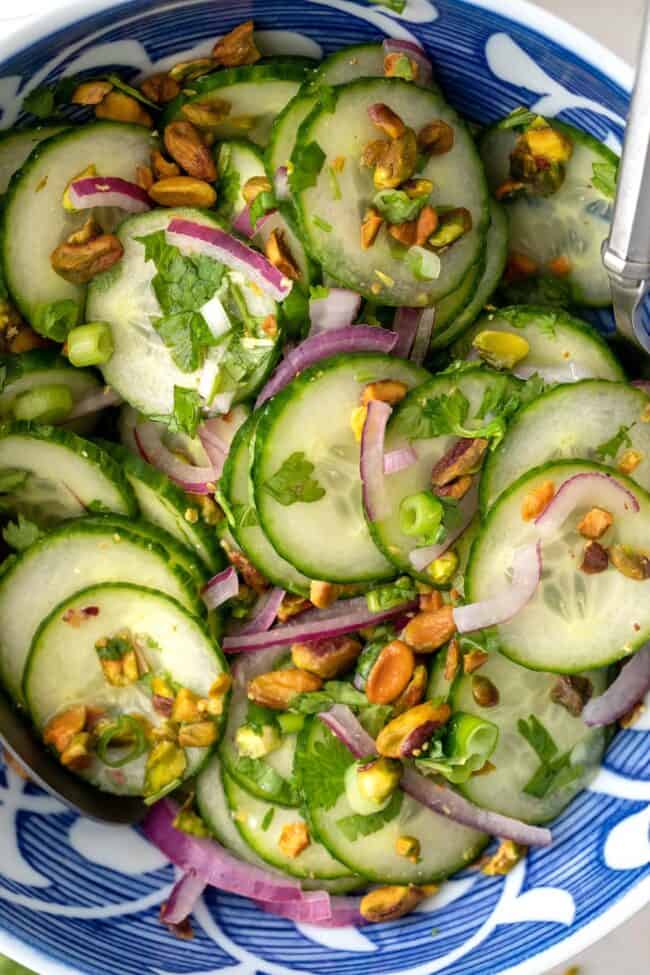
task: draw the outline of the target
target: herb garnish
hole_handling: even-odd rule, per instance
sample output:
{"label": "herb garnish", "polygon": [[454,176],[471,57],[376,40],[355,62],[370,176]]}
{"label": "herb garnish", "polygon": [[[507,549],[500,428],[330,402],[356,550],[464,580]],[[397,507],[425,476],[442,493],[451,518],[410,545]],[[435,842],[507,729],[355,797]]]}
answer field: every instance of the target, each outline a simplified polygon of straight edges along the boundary
{"label": "herb garnish", "polygon": [[316,478],[312,477],[315,468],[314,464],[306,459],[304,452],[293,452],[283,463],[273,476],[265,483],[265,487],[278,503],[286,507],[299,502],[310,503],[320,500],[326,493]]}

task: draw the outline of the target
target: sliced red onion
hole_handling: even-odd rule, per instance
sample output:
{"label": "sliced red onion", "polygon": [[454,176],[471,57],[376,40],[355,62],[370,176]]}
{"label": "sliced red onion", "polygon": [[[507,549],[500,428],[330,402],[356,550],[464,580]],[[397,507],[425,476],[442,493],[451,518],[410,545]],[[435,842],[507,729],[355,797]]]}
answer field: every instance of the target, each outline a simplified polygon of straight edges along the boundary
{"label": "sliced red onion", "polygon": [[166,231],[166,237],[169,243],[184,252],[200,253],[220,262],[232,269],[242,273],[276,301],[283,301],[291,291],[292,282],[281,273],[267,258],[216,226],[209,226],[176,217],[170,223]]}
{"label": "sliced red onion", "polygon": [[367,406],[367,413],[362,434],[360,454],[360,472],[364,509],[370,522],[377,522],[388,516],[390,509],[385,489],[384,476],[384,444],[386,427],[392,411],[390,405],[379,400],[371,400]]}
{"label": "sliced red onion", "polygon": [[168,900],[163,904],[160,914],[160,920],[165,924],[172,927],[182,924],[190,915],[204,891],[207,885],[206,881],[198,876],[195,870],[191,869],[180,878],[174,886]]}
{"label": "sliced red onion", "polygon": [[327,297],[311,299],[309,303],[310,318],[311,324],[310,335],[350,326],[358,314],[361,304],[361,296],[351,290],[340,288],[330,288]]}
{"label": "sliced red onion", "polygon": [[478,508],[478,478],[475,478],[473,484],[464,496],[458,503],[458,512],[462,517],[451,531],[448,531],[444,540],[436,544],[412,550],[409,554],[409,561],[416,571],[422,572],[434,561],[445,553],[463,533],[472,520]]}
{"label": "sliced red onion", "polygon": [[209,418],[202,423],[198,430],[205,433],[214,440],[216,444],[220,445],[222,450],[227,453],[234,437],[237,432],[249,416],[250,411],[246,406],[237,405],[221,415]]}
{"label": "sliced red onion", "polygon": [[408,358],[410,352],[417,332],[421,313],[420,309],[403,306],[405,307],[399,307],[394,317],[393,324],[393,330],[398,334],[398,339],[393,351],[396,356],[403,358]]}
{"label": "sliced red onion", "polygon": [[389,475],[403,471],[416,463],[418,459],[417,454],[412,446],[408,446],[389,451],[384,454],[383,465],[383,471],[385,475]]}
{"label": "sliced red onion", "polygon": [[219,338],[231,330],[232,326],[231,322],[219,297],[215,294],[212,298],[199,309],[200,313],[204,319],[211,333],[215,338]]}
{"label": "sliced red onion", "polygon": [[232,628],[231,632],[238,635],[267,632],[275,621],[278,611],[286,593],[282,588],[274,587],[261,595],[253,608],[251,618],[244,623]]}
{"label": "sliced red onion", "polygon": [[513,559],[511,584],[494,597],[476,603],[454,607],[453,618],[459,633],[468,633],[506,622],[514,617],[526,606],[537,590],[542,572],[541,544],[537,542],[522,546],[515,550]]}
{"label": "sliced red onion", "polygon": [[418,602],[413,600],[379,613],[373,613],[368,610],[365,596],[339,601],[329,608],[309,610],[301,615],[295,622],[276,626],[265,633],[246,634],[226,637],[223,642],[223,648],[228,653],[259,651],[296,642],[308,642],[342,635],[369,626],[375,625],[385,620],[402,614],[416,607]]}
{"label": "sliced red onion", "polygon": [[163,425],[149,420],[135,426],[133,433],[140,453],[144,460],[163,472],[188,493],[203,494],[209,494],[214,492],[214,482],[219,477],[214,467],[196,467],[185,462],[167,448],[162,440]]}
{"label": "sliced red onion", "polygon": [[399,53],[407,54],[406,55],[418,64],[419,68],[417,83],[423,85],[428,84],[431,80],[433,72],[431,63],[425,55],[423,48],[411,41],[388,38],[383,41],[384,54]]}
{"label": "sliced red onion", "polygon": [[289,650],[289,646],[282,645],[252,654],[242,655],[233,662],[232,669],[233,680],[236,688],[245,692],[250,682],[260,674],[269,672],[275,668],[276,664]]}
{"label": "sliced red onion", "polygon": [[160,695],[154,694],[152,697],[152,706],[157,713],[167,717],[171,717],[174,702],[173,699]]}
{"label": "sliced red onion", "polygon": [[154,805],[143,823],[144,835],[167,856],[173,863],[186,873],[192,871],[208,884],[225,891],[269,902],[279,901],[300,900],[303,895],[298,881],[279,876],[264,869],[241,862],[214,840],[192,836],[174,828],[173,824],[178,812],[176,805],[169,800],[162,800]]}
{"label": "sliced red onion", "polygon": [[307,338],[292,350],[277,368],[257,398],[256,409],[286,386],[297,374],[318,361],[340,353],[351,352],[381,352],[387,354],[392,351],[397,341],[395,333],[378,327],[363,325],[357,325],[318,334]]}
{"label": "sliced red onion", "polygon": [[575,475],[564,482],[541,514],[535,521],[535,525],[542,537],[547,537],[556,533],[576,508],[600,506],[616,516],[639,512],[639,503],[634,494],[620,483],[614,476],[594,472]]}
{"label": "sliced red onion", "polygon": [[625,663],[616,679],[603,694],[587,702],[582,713],[583,722],[589,726],[601,726],[608,725],[623,717],[642,701],[650,689],[650,643],[646,644]]}
{"label": "sliced red onion", "polygon": [[234,568],[230,566],[211,578],[201,590],[201,597],[208,610],[214,610],[228,600],[237,596],[239,589],[239,582],[237,574]]}
{"label": "sliced red onion", "polygon": [[416,333],[409,358],[415,363],[421,365],[424,361],[429,350],[435,319],[435,308],[426,308],[421,311],[420,314]]}
{"label": "sliced red onion", "polygon": [[277,201],[287,201],[290,197],[290,192],[288,168],[285,166],[281,166],[276,170],[274,178],[274,190]]}
{"label": "sliced red onion", "polygon": [[68,189],[68,196],[74,209],[79,210],[96,207],[115,207],[133,213],[143,212],[151,209],[151,201],[146,191],[137,184],[118,177],[85,177],[72,182]]}
{"label": "sliced red onion", "polygon": [[560,366],[542,366],[538,367],[522,365],[515,366],[511,371],[513,375],[523,380],[527,380],[536,375],[540,377],[545,384],[565,384],[572,383],[589,378],[593,378],[593,371],[576,363],[568,363]]}
{"label": "sliced red onion", "polygon": [[336,703],[330,710],[319,714],[319,718],[348,749],[357,759],[373,756],[377,753],[375,741],[365,730],[348,706]]}
{"label": "sliced red onion", "polygon": [[110,387],[106,386],[98,390],[91,392],[75,403],[71,411],[65,419],[65,422],[92,414],[100,411],[108,407],[119,406],[124,402],[121,396],[114,390]]}
{"label": "sliced red onion", "polygon": [[262,230],[263,227],[277,211],[271,210],[259,217],[254,228],[251,221],[251,206],[249,203],[235,218],[232,223],[232,228],[243,236],[251,239]]}
{"label": "sliced red onion", "polygon": [[284,917],[297,923],[309,923],[324,927],[345,927],[351,925],[359,925],[367,923],[360,912],[361,897],[328,896],[327,915],[324,906],[320,901],[307,900],[308,894],[303,894],[303,900],[278,903],[268,903],[260,901],[258,905],[263,911]]}

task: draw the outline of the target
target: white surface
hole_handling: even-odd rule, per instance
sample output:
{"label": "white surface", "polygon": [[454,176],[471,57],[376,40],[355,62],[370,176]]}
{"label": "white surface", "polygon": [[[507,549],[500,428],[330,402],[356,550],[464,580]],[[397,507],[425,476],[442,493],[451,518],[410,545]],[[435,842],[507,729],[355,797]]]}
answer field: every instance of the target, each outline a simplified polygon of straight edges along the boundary
{"label": "white surface", "polygon": [[[643,0],[538,0],[539,6],[563,18],[597,39],[629,63],[636,62],[644,4]],[[650,970],[650,906],[603,940],[585,951],[568,963],[552,971],[547,975],[563,975],[570,964],[580,966],[580,975],[647,975]],[[21,0],[19,16],[9,13],[7,0],[0,0],[0,32],[6,39],[12,30],[29,24],[30,16],[67,5],[56,0]]]}

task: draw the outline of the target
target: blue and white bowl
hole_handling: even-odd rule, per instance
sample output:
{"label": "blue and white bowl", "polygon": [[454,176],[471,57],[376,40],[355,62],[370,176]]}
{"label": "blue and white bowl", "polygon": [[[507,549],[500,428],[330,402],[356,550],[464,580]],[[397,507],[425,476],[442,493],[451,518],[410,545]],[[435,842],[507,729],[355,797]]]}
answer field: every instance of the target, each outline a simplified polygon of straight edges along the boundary
{"label": "blue and white bowl", "polygon": [[[133,829],[107,828],[74,816],[57,802],[0,765],[0,950],[45,975],[218,975],[286,975],[291,972],[345,975],[356,972],[458,975],[537,975],[595,941],[650,901],[650,712],[639,723],[616,737],[599,776],[554,825],[554,847],[533,853],[506,878],[489,878],[475,871],[457,876],[417,912],[399,922],[362,929],[322,930],[261,914],[249,901],[211,890],[197,906],[194,941],[178,942],[159,925],[157,914],[174,881],[174,868]],[[39,84],[88,69],[117,67],[132,74],[149,73],[209,49],[210,41],[249,17],[256,19],[266,51],[317,55],[384,35],[418,39],[429,51],[445,91],[458,110],[482,123],[501,117],[520,103],[578,125],[619,151],[632,78],[630,69],[606,50],[562,22],[519,0],[408,0],[401,15],[366,0],[134,0],[121,4],[88,1],[41,20],[36,28],[15,37],[0,66],[0,125],[11,126],[19,116],[22,97]],[[601,326],[612,328],[610,316],[600,315]]]}

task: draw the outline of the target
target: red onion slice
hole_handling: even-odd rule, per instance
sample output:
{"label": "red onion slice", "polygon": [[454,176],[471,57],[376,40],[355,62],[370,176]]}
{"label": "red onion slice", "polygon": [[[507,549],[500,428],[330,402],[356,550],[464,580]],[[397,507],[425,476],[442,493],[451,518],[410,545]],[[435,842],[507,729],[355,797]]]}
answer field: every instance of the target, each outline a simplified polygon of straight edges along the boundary
{"label": "red onion slice", "polygon": [[462,517],[454,529],[448,532],[444,540],[436,544],[412,550],[409,554],[409,560],[414,569],[419,572],[423,572],[433,561],[445,553],[463,533],[472,520],[478,508],[478,478],[475,478],[474,482],[468,491],[458,504],[458,510]]}
{"label": "red onion slice", "polygon": [[565,365],[555,366],[536,366],[516,365],[511,371],[514,376],[526,381],[536,374],[547,384],[567,384],[594,377],[592,371],[575,363],[570,363]]}
{"label": "red onion slice", "polygon": [[393,330],[398,334],[398,339],[393,351],[396,356],[403,358],[408,358],[410,352],[417,332],[420,318],[420,309],[405,307],[398,308],[393,321]]}
{"label": "red onion slice", "polygon": [[274,190],[277,201],[287,201],[290,197],[290,190],[288,168],[285,166],[281,166],[276,170],[274,178]]}
{"label": "red onion slice", "polygon": [[359,925],[367,923],[360,912],[361,897],[330,896],[327,915],[322,904],[307,900],[307,893],[302,900],[278,903],[257,902],[259,907],[267,913],[271,913],[298,923],[307,923],[316,924],[321,927],[344,927],[352,925]]}
{"label": "red onion slice", "polygon": [[608,725],[623,717],[642,701],[650,689],[650,644],[646,644],[624,665],[616,679],[603,694],[587,702],[582,713],[583,722],[590,727]]}
{"label": "red onion slice", "polygon": [[418,457],[413,447],[408,446],[389,451],[384,454],[383,465],[383,471],[385,475],[397,473],[407,469],[417,462]]}
{"label": "red onion slice", "polygon": [[169,898],[162,907],[160,914],[160,920],[165,924],[172,927],[182,924],[190,915],[204,891],[207,885],[206,881],[198,876],[193,868],[183,875],[174,886]]}
{"label": "red onion slice", "polygon": [[636,513],[640,510],[638,501],[634,494],[620,483],[614,476],[594,472],[574,475],[563,483],[542,513],[535,521],[535,525],[542,537],[548,537],[556,533],[576,508],[599,506],[607,510],[616,517],[632,512]]}
{"label": "red onion slice", "polygon": [[251,206],[249,203],[235,218],[232,223],[232,229],[236,231],[243,236],[250,239],[260,232],[262,228],[272,215],[278,212],[275,210],[271,210],[259,217],[254,228],[252,227],[251,218]]}
{"label": "red onion slice", "polygon": [[211,436],[208,430],[200,427],[197,432],[204,450],[210,462],[213,467],[217,478],[221,477],[228,449],[218,438]]}
{"label": "red onion slice", "polygon": [[360,454],[360,474],[362,485],[364,510],[370,522],[376,522],[388,516],[390,509],[386,495],[384,480],[384,444],[386,427],[392,411],[390,404],[377,400],[368,402],[367,413],[362,434]]}
{"label": "red onion slice", "polygon": [[348,749],[357,759],[373,756],[377,754],[376,744],[372,737],[368,734],[348,706],[340,704],[334,704],[330,710],[319,714],[319,718],[330,730]]}
{"label": "red onion slice", "polygon": [[230,632],[238,635],[267,632],[275,621],[278,611],[286,593],[282,588],[274,587],[259,597],[255,605],[250,619],[243,624],[233,627]]}
{"label": "red onion slice", "polygon": [[230,598],[234,598],[239,593],[239,583],[237,573],[233,567],[229,566],[211,578],[201,590],[201,597],[208,610],[214,610]]}
{"label": "red onion slice", "polygon": [[307,338],[292,350],[278,367],[260,393],[255,404],[258,408],[287,385],[297,374],[313,364],[331,356],[346,352],[381,352],[387,354],[393,350],[397,340],[395,333],[378,327],[363,325],[355,325],[318,334]]}
{"label": "red onion slice", "polygon": [[96,207],[115,207],[133,213],[143,212],[151,209],[151,201],[146,191],[137,184],[118,177],[85,177],[72,182],[68,189],[68,196],[74,209],[79,210]]}
{"label": "red onion slice", "polygon": [[140,453],[144,460],[163,472],[188,493],[203,494],[214,493],[214,483],[218,476],[214,467],[196,467],[183,461],[168,449],[162,441],[163,426],[151,420],[135,426],[133,433]]}
{"label": "red onion slice", "polygon": [[311,299],[309,303],[310,318],[311,324],[310,335],[315,335],[322,332],[351,326],[359,311],[361,304],[361,296],[351,290],[340,288],[330,288],[327,297]]}
{"label": "red onion slice", "polygon": [[106,386],[99,390],[91,392],[75,403],[71,411],[65,419],[65,422],[92,414],[100,411],[108,407],[119,406],[124,402],[121,396],[114,390],[110,387]]}
{"label": "red onion slice", "polygon": [[366,600],[364,596],[340,601],[328,609],[313,609],[301,614],[295,622],[276,626],[265,633],[248,634],[226,637],[223,642],[225,652],[230,653],[258,651],[302,641],[308,642],[345,634],[367,626],[371,626],[409,611],[417,606],[417,602],[413,600],[378,613],[372,613],[368,609]]}
{"label": "red onion slice", "polygon": [[433,72],[431,63],[425,55],[423,48],[411,41],[388,38],[383,41],[384,54],[399,53],[405,54],[418,64],[419,70],[417,83],[423,85],[428,84],[431,80]]}
{"label": "red onion slice", "polygon": [[513,571],[511,584],[496,596],[476,603],[454,607],[453,618],[459,633],[468,633],[506,622],[518,614],[527,604],[536,592],[541,576],[542,568],[541,545],[538,541],[515,549],[512,567]]}
{"label": "red onion slice", "polygon": [[426,308],[420,312],[419,320],[415,337],[410,354],[410,359],[415,363],[421,365],[424,361],[429,350],[432,332],[435,320],[435,308]]}
{"label": "red onion slice", "polygon": [[234,270],[239,271],[277,301],[283,301],[291,291],[292,282],[287,278],[265,257],[217,227],[204,225],[185,219],[175,218],[170,223],[166,231],[167,242],[184,252],[201,253],[224,264]]}

